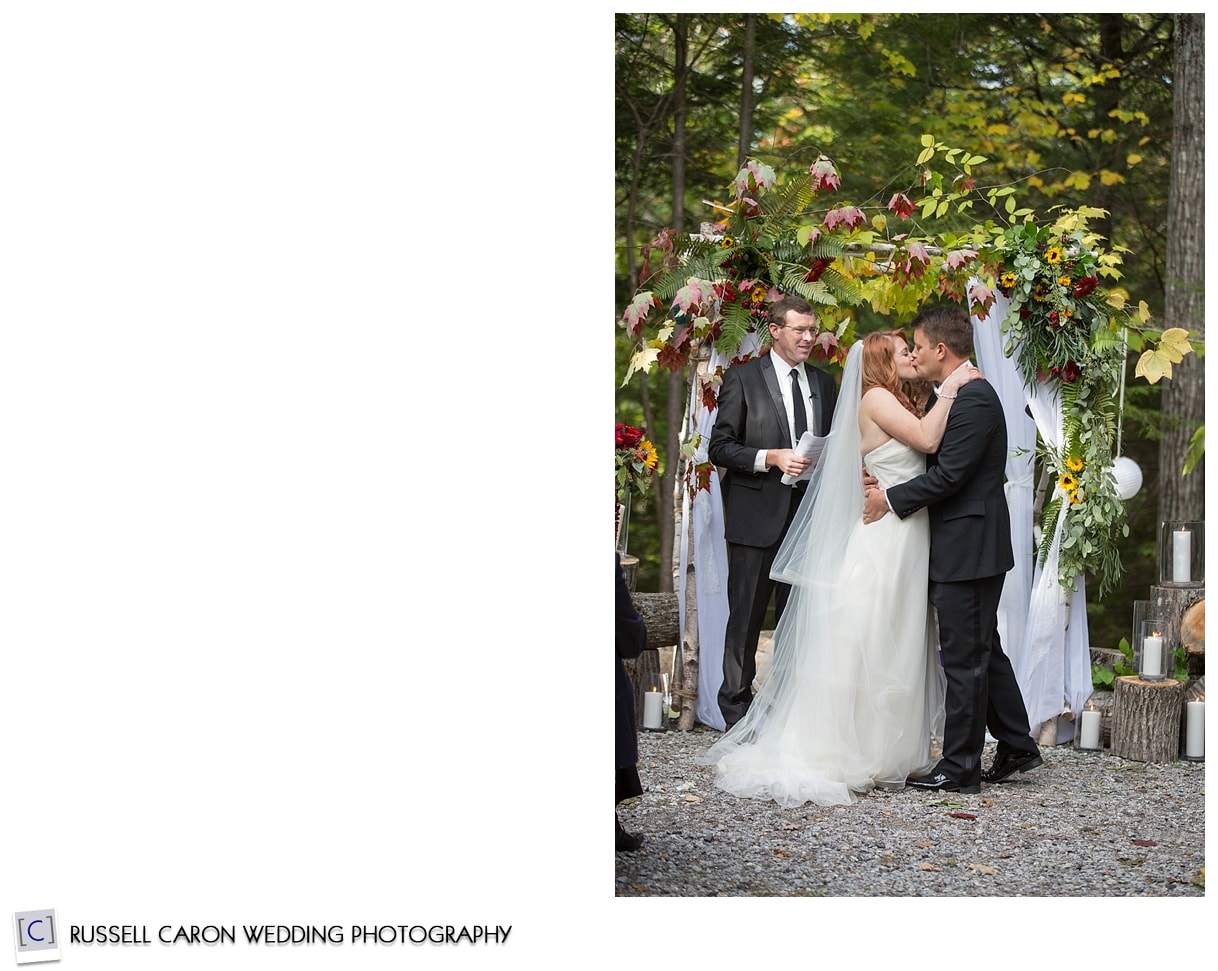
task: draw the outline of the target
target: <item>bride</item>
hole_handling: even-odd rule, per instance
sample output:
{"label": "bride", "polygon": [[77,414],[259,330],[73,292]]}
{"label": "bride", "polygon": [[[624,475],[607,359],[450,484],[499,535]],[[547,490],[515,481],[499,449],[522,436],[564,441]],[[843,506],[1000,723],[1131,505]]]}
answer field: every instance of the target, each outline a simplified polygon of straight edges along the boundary
{"label": "bride", "polygon": [[958,387],[980,376],[974,368],[961,368],[945,381],[934,406],[920,419],[903,388],[918,378],[904,334],[890,331],[870,334],[850,348],[828,442],[801,506],[775,561],[772,576],[792,585],[789,600],[775,631],[770,672],[743,718],[697,760],[716,767],[716,785],[737,795],[771,799],[788,808],[810,801],[823,805],[848,804],[874,787],[903,788],[907,776],[927,773],[937,764],[929,749],[943,722],[943,683],[933,617],[928,608],[929,521],[925,508],[904,519],[889,515],[870,525],[862,524],[862,465],[885,488],[925,472],[925,454],[937,450]]}

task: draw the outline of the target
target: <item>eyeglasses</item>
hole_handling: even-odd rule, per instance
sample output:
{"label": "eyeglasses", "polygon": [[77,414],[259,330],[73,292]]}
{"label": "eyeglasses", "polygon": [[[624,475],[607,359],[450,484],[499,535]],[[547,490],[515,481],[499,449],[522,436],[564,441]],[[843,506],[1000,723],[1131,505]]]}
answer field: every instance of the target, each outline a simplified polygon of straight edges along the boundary
{"label": "eyeglasses", "polygon": [[808,336],[814,336],[818,331],[818,329],[813,327],[803,327],[799,328],[791,327],[787,327],[786,329],[796,336],[797,339],[802,339]]}

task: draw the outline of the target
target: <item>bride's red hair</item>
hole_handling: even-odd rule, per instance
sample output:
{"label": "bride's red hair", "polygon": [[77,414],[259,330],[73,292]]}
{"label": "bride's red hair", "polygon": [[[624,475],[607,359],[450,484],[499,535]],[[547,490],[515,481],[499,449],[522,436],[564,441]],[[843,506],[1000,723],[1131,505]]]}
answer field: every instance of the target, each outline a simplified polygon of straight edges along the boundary
{"label": "bride's red hair", "polygon": [[863,394],[874,387],[882,387],[890,391],[904,407],[916,415],[918,411],[904,389],[903,383],[898,374],[895,363],[893,342],[894,338],[905,341],[906,337],[903,332],[895,330],[874,332],[866,335],[863,339],[862,386]]}

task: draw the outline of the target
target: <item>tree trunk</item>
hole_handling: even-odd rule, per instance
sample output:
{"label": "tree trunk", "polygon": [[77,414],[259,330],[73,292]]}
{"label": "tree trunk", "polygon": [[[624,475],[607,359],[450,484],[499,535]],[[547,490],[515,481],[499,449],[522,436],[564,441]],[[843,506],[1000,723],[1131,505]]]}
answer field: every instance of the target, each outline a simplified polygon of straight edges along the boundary
{"label": "tree trunk", "polygon": [[[1096,17],[1098,26],[1099,46],[1097,61],[1099,65],[1124,63],[1126,59],[1123,43],[1124,14],[1119,13],[1098,13]],[[1093,101],[1093,125],[1101,132],[1110,124],[1111,113],[1120,108],[1121,94],[1121,75],[1107,78],[1091,89]],[[1105,215],[1097,216],[1091,223],[1091,228],[1106,240],[1112,239],[1113,226],[1111,214],[1115,192],[1100,179],[1093,179],[1087,203],[1098,209],[1105,210]],[[1083,143],[1091,165],[1095,170],[1116,168],[1110,149],[1101,139],[1089,139]]]}
{"label": "tree trunk", "polygon": [[[1186,327],[1195,346],[1204,340],[1204,14],[1176,14],[1175,19],[1175,59],[1171,177],[1169,193],[1164,328]],[[1181,469],[1193,434],[1204,422],[1204,365],[1195,352],[1173,366],[1172,378],[1164,379],[1161,406],[1165,421],[1160,447],[1160,475],[1158,517],[1160,521],[1204,520],[1204,460],[1185,477]]]}
{"label": "tree trunk", "polygon": [[1178,760],[1180,752],[1180,729],[1184,690],[1183,683],[1172,679],[1156,682],[1146,682],[1134,675],[1116,678],[1113,712],[1112,755],[1142,762],[1169,762]]}
{"label": "tree trunk", "polygon": [[698,691],[699,665],[698,615],[696,597],[696,577],[692,566],[693,560],[692,537],[690,547],[690,563],[686,580],[686,618],[684,639],[678,644],[674,662],[674,705],[679,711],[677,728],[683,732],[693,729],[696,719],[696,704]]}
{"label": "tree trunk", "polygon": [[[668,373],[666,456],[665,471],[658,484],[657,502],[660,543],[659,559],[661,566],[659,588],[662,593],[674,591],[673,573],[662,566],[672,562],[675,545],[675,523],[664,512],[672,507],[680,478],[679,472],[682,464],[680,448],[682,418],[685,412],[686,388],[685,371]],[[689,14],[677,14],[674,35],[673,138],[672,161],[672,213],[671,226],[676,233],[684,232],[685,216],[686,84],[688,72],[688,46]]]}
{"label": "tree trunk", "polygon": [[[683,525],[688,546],[688,555],[686,572],[685,627],[683,640],[678,646],[674,660],[674,696],[679,707],[678,729],[685,731],[692,730],[696,721],[696,705],[698,693],[700,661],[700,647],[698,630],[697,581],[694,568],[695,558],[695,540],[692,514]],[[703,382],[710,372],[711,344],[703,342],[691,356],[695,363],[692,379],[699,391],[697,396],[700,401]],[[694,441],[698,455],[704,454],[700,444],[696,440],[700,433],[696,425],[698,408],[693,408],[693,414],[687,414],[687,425],[682,438]],[[682,503],[677,503],[673,514],[679,521]],[[689,474],[690,479],[696,478],[692,469]],[[693,458],[685,458],[685,462],[692,462]],[[679,559],[675,566],[679,570]]]}
{"label": "tree trunk", "polygon": [[756,23],[757,17],[756,13],[745,14],[745,38],[742,56],[742,75],[738,148],[736,165],[738,169],[743,167],[752,146],[752,125],[754,94],[753,73]]}

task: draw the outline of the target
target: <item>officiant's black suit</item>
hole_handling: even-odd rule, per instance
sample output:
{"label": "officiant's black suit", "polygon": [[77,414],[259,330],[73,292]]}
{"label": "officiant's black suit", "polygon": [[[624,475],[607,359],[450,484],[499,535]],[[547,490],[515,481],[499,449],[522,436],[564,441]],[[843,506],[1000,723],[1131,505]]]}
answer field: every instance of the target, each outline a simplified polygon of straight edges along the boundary
{"label": "officiant's black suit", "polygon": [[981,780],[981,757],[987,728],[998,742],[998,754],[1038,753],[1030,734],[1027,714],[1011,664],[1002,648],[997,627],[997,610],[1006,573],[1014,564],[1004,483],[1007,442],[1005,418],[999,396],[988,382],[981,380],[963,385],[952,408],[938,454],[929,456],[927,473],[886,489],[888,504],[902,519],[926,505],[930,524],[930,599],[936,608],[947,686],[943,757],[937,769],[962,786],[977,786]]}
{"label": "officiant's black suit", "polygon": [[[776,614],[780,616],[791,588],[770,578],[771,566],[804,492],[805,483],[797,487],[782,484],[782,471],[774,466],[761,473],[753,471],[757,450],[792,447],[792,435],[779,382],[788,380],[790,367],[772,352],[755,359],[731,366],[724,373],[708,450],[710,461],[724,473],[722,484],[725,532],[729,557],[728,586],[729,619],[726,627],[723,664],[724,678],[717,701],[729,728],[743,716],[751,701],[751,685],[756,673],[756,651],[761,629],[772,594],[775,601]],[[833,378],[806,362],[802,365],[810,388],[810,431],[821,436],[828,434],[838,391]]]}

